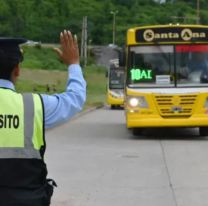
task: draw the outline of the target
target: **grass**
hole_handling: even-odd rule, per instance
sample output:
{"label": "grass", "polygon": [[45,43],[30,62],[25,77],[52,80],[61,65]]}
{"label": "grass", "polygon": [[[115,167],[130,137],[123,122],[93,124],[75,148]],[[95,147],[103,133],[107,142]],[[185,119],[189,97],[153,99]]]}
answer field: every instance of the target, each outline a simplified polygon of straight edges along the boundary
{"label": "grass", "polygon": [[84,71],[84,75],[87,82],[87,102],[86,107],[96,106],[103,105],[105,101],[106,91],[106,82],[105,73],[105,69],[101,67],[97,67],[96,65],[90,65],[92,66],[87,66]]}
{"label": "grass", "polygon": [[[65,91],[68,74],[67,70],[67,66],[60,62],[57,56],[51,48],[46,48],[24,47],[24,60],[21,66],[21,74],[19,80],[16,85],[17,92],[30,92],[51,94]],[[84,108],[86,109],[91,107],[103,105],[105,101],[106,86],[105,69],[96,65],[92,64],[83,69],[84,76],[87,82],[87,100]]]}
{"label": "grass", "polygon": [[35,47],[30,46],[26,46],[22,47],[24,56],[24,60],[22,64],[22,67],[25,68],[35,69],[52,70],[59,70],[63,71],[66,70],[65,65],[60,61],[52,47],[44,47],[40,45],[39,45]]}
{"label": "grass", "polygon": [[63,92],[65,89],[67,78],[68,75],[66,71],[51,71],[45,70],[21,69],[21,74],[19,80],[16,85],[17,91],[22,92],[32,92],[45,93],[50,94],[54,92]]}

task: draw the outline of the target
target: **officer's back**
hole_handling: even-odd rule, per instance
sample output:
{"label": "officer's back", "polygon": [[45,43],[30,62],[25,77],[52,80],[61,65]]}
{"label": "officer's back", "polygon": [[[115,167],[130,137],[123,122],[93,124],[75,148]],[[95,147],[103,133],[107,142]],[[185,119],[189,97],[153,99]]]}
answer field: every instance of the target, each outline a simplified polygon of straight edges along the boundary
{"label": "officer's back", "polygon": [[84,103],[86,96],[86,83],[83,77],[81,69],[79,65],[79,56],[76,38],[73,38],[69,31],[64,31],[60,37],[62,49],[55,49],[65,64],[69,65],[68,69],[69,73],[66,91],[65,93],[52,95],[42,94],[33,94],[29,93],[23,94],[16,93],[14,85],[20,73],[19,63],[24,59],[18,45],[27,41],[24,39],[0,38],[0,169],[0,206],[46,206],[50,205],[50,200],[53,192],[53,188],[56,184],[53,180],[47,179],[47,168],[44,159],[44,155],[46,146],[45,133],[45,128],[53,127],[66,121],[72,117],[76,112],[80,111]]}

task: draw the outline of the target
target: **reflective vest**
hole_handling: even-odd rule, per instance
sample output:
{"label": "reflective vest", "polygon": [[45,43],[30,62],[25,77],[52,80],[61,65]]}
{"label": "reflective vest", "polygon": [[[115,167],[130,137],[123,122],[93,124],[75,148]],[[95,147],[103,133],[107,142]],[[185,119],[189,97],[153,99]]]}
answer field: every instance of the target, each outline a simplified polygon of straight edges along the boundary
{"label": "reflective vest", "polygon": [[20,94],[8,89],[0,88],[0,204],[5,206],[14,205],[18,206],[23,205],[27,206],[34,205],[38,206],[45,205],[47,197],[46,191],[47,183],[46,184],[47,169],[43,159],[45,150],[44,127],[44,112],[41,97],[37,94]]}

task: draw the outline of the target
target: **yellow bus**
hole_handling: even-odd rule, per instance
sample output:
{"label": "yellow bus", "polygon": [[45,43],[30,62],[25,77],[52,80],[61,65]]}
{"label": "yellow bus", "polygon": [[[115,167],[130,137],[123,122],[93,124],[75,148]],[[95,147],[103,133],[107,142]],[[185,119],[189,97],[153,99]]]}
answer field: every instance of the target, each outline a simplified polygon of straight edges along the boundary
{"label": "yellow bus", "polygon": [[110,60],[110,65],[107,74],[107,104],[111,106],[111,109],[115,109],[114,108],[123,106],[124,99],[124,95],[123,91],[124,87],[124,67],[120,67],[118,61],[118,59],[114,59]]}
{"label": "yellow bus", "polygon": [[127,128],[132,128],[134,136],[140,134],[145,128],[160,127],[198,127],[200,136],[208,136],[208,26],[198,25],[156,25],[154,26],[149,26],[130,28],[127,33],[126,47],[125,80],[125,104],[126,124]]}

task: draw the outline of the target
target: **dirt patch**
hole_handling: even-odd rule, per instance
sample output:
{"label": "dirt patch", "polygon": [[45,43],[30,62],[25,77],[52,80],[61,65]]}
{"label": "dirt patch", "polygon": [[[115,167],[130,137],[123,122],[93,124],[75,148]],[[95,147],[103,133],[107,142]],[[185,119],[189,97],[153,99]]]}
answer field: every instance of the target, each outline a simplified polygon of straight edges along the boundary
{"label": "dirt patch", "polygon": [[56,71],[40,70],[22,69],[21,72],[19,80],[25,80],[30,81],[34,83],[43,84],[53,84],[62,83],[67,81],[68,73],[68,71]]}

